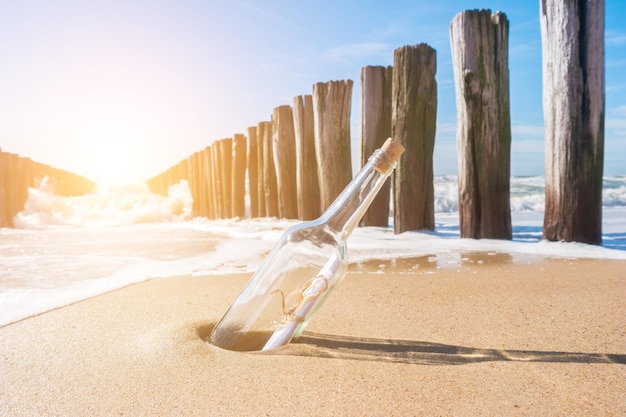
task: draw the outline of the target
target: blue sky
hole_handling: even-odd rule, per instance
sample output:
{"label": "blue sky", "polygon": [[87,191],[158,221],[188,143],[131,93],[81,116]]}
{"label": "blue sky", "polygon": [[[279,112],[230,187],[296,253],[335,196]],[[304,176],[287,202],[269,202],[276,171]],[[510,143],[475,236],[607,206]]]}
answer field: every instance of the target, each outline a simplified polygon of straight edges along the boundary
{"label": "blue sky", "polygon": [[[247,131],[247,127],[269,119],[274,107],[291,103],[294,96],[310,93],[315,82],[350,78],[354,81],[352,119],[353,154],[358,152],[360,99],[359,72],[364,65],[391,65],[394,48],[426,42],[437,50],[438,111],[435,162],[435,175],[456,174],[455,119],[455,98],[449,40],[449,26],[453,16],[462,10],[488,8],[505,12],[510,22],[509,53],[513,175],[542,175],[544,171],[540,28],[539,23],[539,1],[333,1],[299,2],[291,0],[255,1],[250,0],[214,1],[0,1],[0,148],[99,180],[118,181],[141,181],[153,176],[214,141]],[[605,175],[626,174],[626,33],[622,20],[626,17],[626,2],[606,0],[606,98]]]}

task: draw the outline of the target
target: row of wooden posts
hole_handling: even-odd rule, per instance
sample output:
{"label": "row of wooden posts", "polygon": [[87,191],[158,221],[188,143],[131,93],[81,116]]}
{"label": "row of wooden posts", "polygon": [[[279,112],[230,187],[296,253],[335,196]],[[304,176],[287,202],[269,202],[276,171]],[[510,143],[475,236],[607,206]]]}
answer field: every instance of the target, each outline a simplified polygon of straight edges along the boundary
{"label": "row of wooden posts", "polygon": [[28,192],[29,188],[38,186],[44,178],[47,178],[47,183],[56,194],[66,196],[81,195],[92,191],[94,183],[83,177],[48,165],[33,161],[29,158],[22,157],[18,155],[0,150],[0,227],[14,227],[14,215],[22,211],[28,198]]}
{"label": "row of wooden posts", "polygon": [[[296,96],[292,104],[275,107],[271,118],[247,129],[247,138],[243,133],[217,141],[146,182],[152,191],[166,195],[168,187],[186,179],[193,195],[193,214],[210,218],[245,217],[247,198],[251,217],[277,217],[307,220],[319,217],[352,178],[350,139],[350,114],[353,82],[349,80],[314,84],[312,95]],[[545,239],[601,243],[603,151],[604,145],[604,0],[583,1],[545,0],[539,3],[543,48],[546,202],[543,234]],[[511,132],[509,94],[508,47],[509,22],[503,13],[486,10],[467,10],[453,17],[450,28],[456,95],[460,237],[511,239],[510,192]],[[405,146],[390,184],[383,188],[362,221],[361,225],[388,226],[390,199],[392,203],[394,232],[434,228],[433,157],[437,108],[436,51],[426,44],[396,48],[393,55],[393,66],[365,66],[361,71],[361,163],[391,135]],[[93,183],[78,176],[0,151],[0,226],[12,226],[13,216],[23,208],[28,188],[44,175],[50,176],[58,193],[78,194],[91,190]]]}
{"label": "row of wooden posts", "polygon": [[[280,106],[274,109],[271,120],[248,128],[247,138],[242,134],[218,141],[147,182],[152,190],[166,194],[167,187],[184,179],[188,180],[193,196],[195,214],[211,218],[245,216],[245,173],[248,173],[250,212],[251,217],[273,216],[306,220],[317,217],[333,200],[351,179],[350,136],[349,126],[352,80],[314,84],[312,95],[294,97],[292,106]],[[544,108],[546,127],[546,207],[544,239],[601,243],[601,207],[604,95],[603,27],[604,1],[576,2],[545,0],[541,4],[544,80]],[[450,31],[456,93],[460,237],[511,239],[510,190],[511,129],[510,120],[508,54],[509,23],[504,13],[487,10],[468,10],[458,14],[451,22]],[[435,135],[437,96],[435,50],[424,44],[396,48],[392,67],[368,66],[361,69],[361,163],[390,135],[406,147],[393,176],[393,226],[396,233],[420,229],[434,229],[433,155]],[[385,186],[363,220],[362,225],[387,226],[389,217],[390,187]]]}

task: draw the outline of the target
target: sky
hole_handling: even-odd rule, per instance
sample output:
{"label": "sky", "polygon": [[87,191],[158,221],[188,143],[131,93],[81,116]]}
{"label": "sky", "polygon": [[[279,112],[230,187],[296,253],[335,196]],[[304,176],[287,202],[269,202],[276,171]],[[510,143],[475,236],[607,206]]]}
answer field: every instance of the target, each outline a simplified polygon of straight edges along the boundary
{"label": "sky", "polygon": [[[353,79],[351,126],[353,160],[358,160],[360,133],[360,69],[366,65],[392,65],[394,48],[425,42],[437,50],[438,109],[434,159],[435,175],[456,174],[455,96],[448,26],[455,14],[467,9],[487,9],[504,11],[510,21],[509,58],[512,141],[511,175],[544,175],[544,158],[539,1],[357,1],[317,0],[313,3],[289,0],[171,1],[112,0],[104,1],[0,0],[0,148],[102,182],[141,182],[161,172],[217,140],[246,132],[248,127],[270,119],[274,107],[291,103],[294,96],[311,94],[313,84],[333,80]],[[626,1],[606,0],[605,44],[606,98],[605,141],[605,175],[626,175],[626,26]]]}

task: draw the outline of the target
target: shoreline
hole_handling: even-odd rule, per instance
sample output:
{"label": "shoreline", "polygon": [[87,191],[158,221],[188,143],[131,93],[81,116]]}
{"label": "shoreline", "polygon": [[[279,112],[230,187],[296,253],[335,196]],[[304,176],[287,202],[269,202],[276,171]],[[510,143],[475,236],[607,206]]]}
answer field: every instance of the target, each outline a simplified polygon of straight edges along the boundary
{"label": "shoreline", "polygon": [[513,263],[484,254],[469,259],[456,268],[435,267],[426,259],[420,263],[392,262],[355,264],[299,340],[274,351],[241,353],[219,349],[203,341],[252,274],[160,278],[141,282],[1,327],[0,336],[2,343],[0,414],[15,415],[314,415],[411,415],[415,414],[476,415],[582,415],[625,414],[626,318],[626,261],[587,259],[548,259],[527,263]]}

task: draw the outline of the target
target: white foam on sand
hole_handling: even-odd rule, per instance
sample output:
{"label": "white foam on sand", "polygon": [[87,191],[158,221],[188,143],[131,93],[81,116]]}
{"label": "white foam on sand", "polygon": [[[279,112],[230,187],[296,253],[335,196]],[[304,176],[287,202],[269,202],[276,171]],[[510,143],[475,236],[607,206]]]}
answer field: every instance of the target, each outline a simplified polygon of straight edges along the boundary
{"label": "white foam on sand", "polygon": [[[186,183],[171,187],[168,196],[152,195],[144,186],[97,190],[96,194],[80,197],[59,197],[44,189],[32,190],[25,210],[15,218],[21,229],[0,229],[0,326],[14,321],[137,282],[153,278],[186,275],[221,275],[256,271],[284,230],[299,221],[268,218],[215,220],[191,218],[191,199]],[[454,177],[439,177],[436,182],[437,207],[435,231],[413,231],[396,235],[391,228],[369,227],[356,229],[348,241],[348,259],[352,264],[372,260],[389,260],[426,257],[436,267],[453,267],[462,263],[467,253],[509,254],[511,261],[528,260],[528,256],[567,258],[591,258],[626,260],[626,179],[618,176],[604,193],[606,203],[603,209],[603,246],[542,241],[541,182],[540,176],[516,179],[512,201],[517,209],[512,212],[513,240],[460,239]]]}

